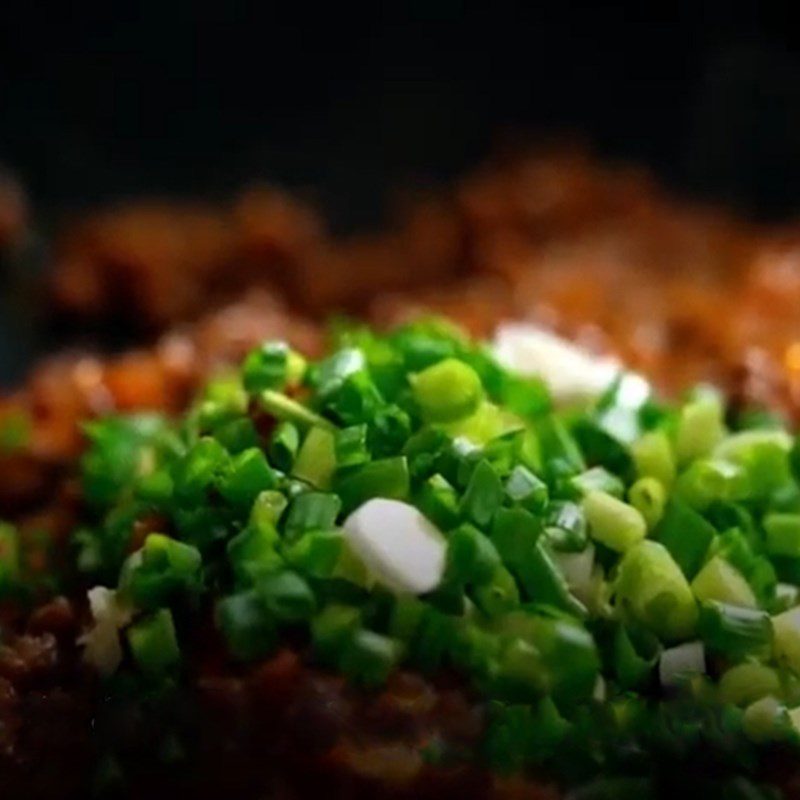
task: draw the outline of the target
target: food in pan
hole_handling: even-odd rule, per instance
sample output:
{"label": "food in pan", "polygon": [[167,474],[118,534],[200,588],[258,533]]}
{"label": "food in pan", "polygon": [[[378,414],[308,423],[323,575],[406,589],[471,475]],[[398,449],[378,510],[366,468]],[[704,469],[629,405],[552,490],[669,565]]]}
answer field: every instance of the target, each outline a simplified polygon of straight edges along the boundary
{"label": "food in pan", "polygon": [[[139,348],[109,358],[70,350],[42,361],[22,388],[0,401],[0,795],[15,798],[166,797],[185,792],[201,797],[493,797],[513,798],[693,796],[736,798],[798,796],[796,598],[798,547],[797,450],[790,422],[797,419],[796,235],[792,228],[769,230],[673,201],[637,173],[601,168],[575,155],[521,160],[482,171],[448,194],[413,205],[389,233],[339,240],[305,207],[275,191],[248,193],[229,209],[150,205],[107,211],[68,227],[55,246],[54,296],[60,322],[96,323]],[[342,308],[371,325],[319,322]]]}
{"label": "food in pan", "polygon": [[[701,387],[676,403],[661,402],[644,379],[534,328],[507,325],[492,348],[441,320],[425,320],[380,335],[363,326],[340,324],[326,353],[311,359],[282,340],[266,340],[206,384],[183,414],[112,414],[85,425],[87,444],[77,476],[76,518],[65,531],[59,569],[41,569],[55,544],[6,523],[0,530],[0,581],[9,619],[0,656],[8,746],[4,779],[13,792],[36,792],[36,766],[18,761],[36,731],[17,716],[22,698],[73,725],[66,747],[73,791],[160,796],[176,790],[303,795],[326,785],[347,796],[650,796],[702,791],[709,796],[770,796],[774,753],[792,753],[800,740],[800,618],[797,583],[800,560],[800,462],[793,436],[773,418],[727,407],[719,393]],[[58,589],[72,598],[46,601],[15,634],[15,610]]]}

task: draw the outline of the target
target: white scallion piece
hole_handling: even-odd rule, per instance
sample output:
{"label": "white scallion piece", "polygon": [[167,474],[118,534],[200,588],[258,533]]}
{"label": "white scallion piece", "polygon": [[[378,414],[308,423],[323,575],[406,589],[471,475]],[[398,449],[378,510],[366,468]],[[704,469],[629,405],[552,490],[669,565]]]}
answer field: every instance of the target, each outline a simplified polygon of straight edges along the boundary
{"label": "white scallion piece", "polygon": [[119,636],[119,631],[130,623],[133,615],[132,608],[120,602],[115,590],[100,586],[95,586],[86,593],[93,619],[93,625],[79,637],[78,644],[84,648],[83,655],[84,661],[92,666],[103,676],[109,676],[115,672],[122,660],[123,654]]}
{"label": "white scallion piece", "polygon": [[[555,400],[561,402],[570,402],[590,399],[599,395],[616,379],[621,370],[620,364],[613,358],[596,356],[551,332],[528,323],[508,322],[497,327],[494,340],[494,351],[499,361],[506,367],[522,374],[539,376],[547,383]],[[641,391],[640,382],[644,384],[645,392],[649,391],[646,382],[636,376],[630,376],[637,380],[625,388],[635,403]]]}
{"label": "white scallion piece", "polygon": [[595,588],[593,580],[593,574],[595,551],[594,546],[590,543],[584,550],[576,553],[552,551],[552,555],[562,573],[572,594],[584,603],[590,602],[595,593]]}
{"label": "white scallion piece", "polygon": [[661,684],[665,686],[677,686],[693,675],[704,674],[706,670],[704,644],[698,641],[692,641],[664,650],[661,656],[659,664],[659,676]]}
{"label": "white scallion piece", "polygon": [[419,595],[433,590],[440,584],[445,570],[446,554],[446,540],[439,530],[413,506],[397,500],[377,498],[368,501],[351,513],[344,523],[344,535],[353,554],[360,559],[377,582],[398,593]]}

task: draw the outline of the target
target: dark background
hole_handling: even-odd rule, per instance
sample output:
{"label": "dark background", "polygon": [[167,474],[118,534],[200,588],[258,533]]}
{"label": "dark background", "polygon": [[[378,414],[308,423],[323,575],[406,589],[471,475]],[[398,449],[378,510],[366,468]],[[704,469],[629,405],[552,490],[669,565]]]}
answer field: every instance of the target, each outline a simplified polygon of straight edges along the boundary
{"label": "dark background", "polygon": [[[645,162],[677,190],[710,197],[759,217],[777,218],[800,211],[800,60],[788,3],[676,2],[660,5],[646,2],[472,3],[447,0],[368,4],[363,11],[347,4],[219,2],[213,8],[186,1],[107,2],[103,5],[7,2],[0,9],[0,162],[27,186],[43,233],[61,216],[84,206],[141,193],[223,195],[249,179],[262,176],[291,186],[311,187],[339,231],[380,223],[388,187],[447,180],[475,163],[505,139],[578,134],[602,155]],[[0,327],[0,351],[22,351]],[[16,374],[25,358],[16,354],[14,369],[4,374]]]}

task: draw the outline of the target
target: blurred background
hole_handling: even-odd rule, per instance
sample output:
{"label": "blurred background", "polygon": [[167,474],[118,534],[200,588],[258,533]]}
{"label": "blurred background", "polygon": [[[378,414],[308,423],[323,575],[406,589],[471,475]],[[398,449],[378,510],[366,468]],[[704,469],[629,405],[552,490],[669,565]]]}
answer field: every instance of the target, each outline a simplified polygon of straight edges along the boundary
{"label": "blurred background", "polygon": [[[145,194],[218,201],[257,179],[291,188],[322,210],[335,235],[382,226],[396,191],[448,184],[494,152],[525,143],[581,141],[601,159],[641,163],[680,195],[710,199],[754,219],[789,219],[800,210],[800,32],[789,21],[789,4],[758,2],[677,2],[659,6],[640,2],[470,3],[460,0],[376,3],[364,10],[305,2],[286,4],[227,2],[204,9],[196,1],[148,1],[84,6],[4,3],[0,22],[0,386],[15,382],[36,354],[52,346],[53,329],[37,310],[37,274],[46,267],[52,233],[91,208]],[[21,239],[12,232],[27,206],[32,221]]]}

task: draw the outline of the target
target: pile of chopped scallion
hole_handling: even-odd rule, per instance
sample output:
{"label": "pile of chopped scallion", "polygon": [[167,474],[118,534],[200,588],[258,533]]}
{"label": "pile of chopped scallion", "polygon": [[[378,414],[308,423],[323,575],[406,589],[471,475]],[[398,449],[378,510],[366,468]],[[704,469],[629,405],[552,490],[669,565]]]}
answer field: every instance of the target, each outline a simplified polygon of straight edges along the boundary
{"label": "pile of chopped scallion", "polygon": [[[543,766],[569,772],[626,759],[625,744],[691,748],[716,738],[751,746],[795,740],[800,722],[800,464],[794,438],[769,417],[728,414],[719,395],[700,389],[675,406],[627,390],[624,374],[594,403],[554,408],[544,382],[501,367],[488,346],[474,343],[443,322],[427,320],[382,336],[361,328],[345,329],[331,355],[312,364],[281,342],[268,342],[247,356],[240,371],[214,380],[179,423],[154,415],[115,417],[87,424],[89,447],[81,465],[90,524],[73,534],[78,568],[90,583],[94,625],[84,636],[87,657],[108,675],[121,667],[155,677],[180,670],[182,634],[196,608],[213,605],[215,621],[233,661],[250,662],[270,656],[289,631],[311,660],[373,690],[400,666],[433,675],[444,669],[457,672],[489,710],[484,753],[498,770]],[[0,591],[15,579],[14,530],[0,528]],[[135,521],[160,519],[138,549],[130,553]]]}

